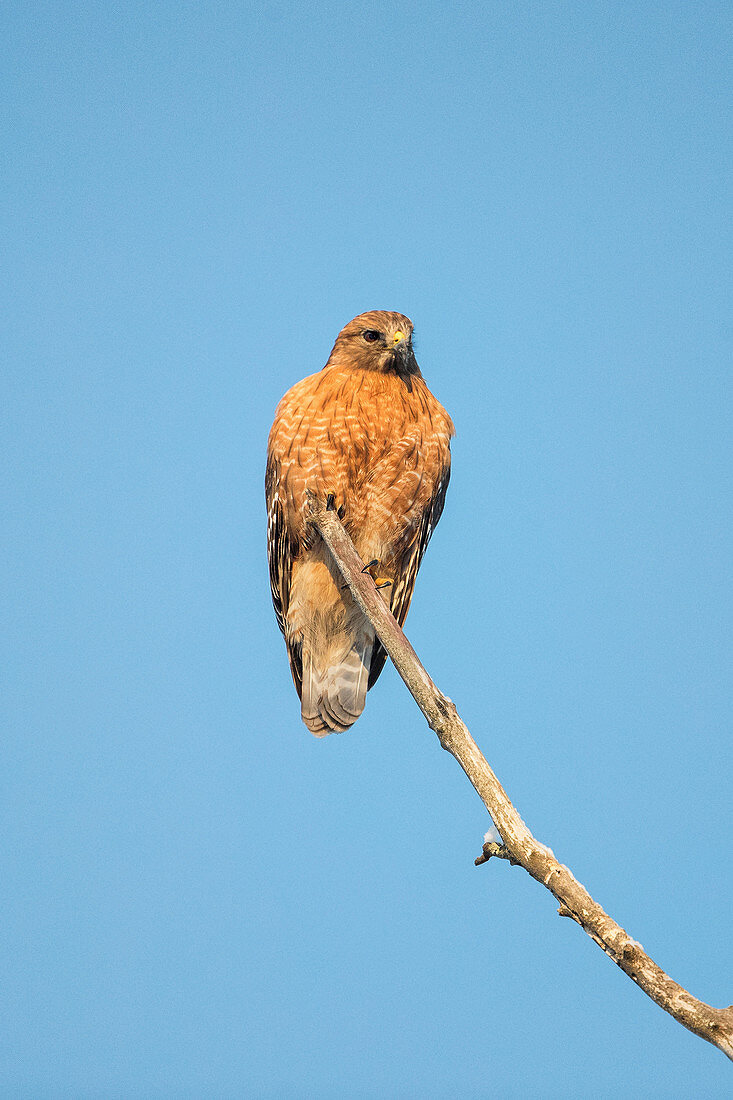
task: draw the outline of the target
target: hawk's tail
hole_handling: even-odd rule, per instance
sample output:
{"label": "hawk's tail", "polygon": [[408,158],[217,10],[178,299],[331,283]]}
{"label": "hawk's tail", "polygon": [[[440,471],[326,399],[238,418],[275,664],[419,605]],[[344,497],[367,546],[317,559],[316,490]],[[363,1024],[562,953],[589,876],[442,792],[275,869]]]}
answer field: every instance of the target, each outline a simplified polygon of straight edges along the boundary
{"label": "hawk's tail", "polygon": [[315,736],[322,737],[332,732],[342,732],[352,726],[361,714],[365,705],[374,636],[372,632],[363,630],[354,638],[333,639],[322,654],[315,653],[313,647],[303,651],[303,670],[301,715],[304,723]]}

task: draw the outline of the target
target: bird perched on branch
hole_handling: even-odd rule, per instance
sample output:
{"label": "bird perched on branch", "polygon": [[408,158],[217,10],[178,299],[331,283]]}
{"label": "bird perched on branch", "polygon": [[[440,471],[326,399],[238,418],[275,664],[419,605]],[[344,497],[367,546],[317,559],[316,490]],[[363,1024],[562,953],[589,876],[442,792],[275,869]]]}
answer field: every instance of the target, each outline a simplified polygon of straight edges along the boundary
{"label": "bird perched on branch", "polygon": [[269,438],[266,477],[269,570],[274,608],[284,637],[305,725],[318,737],[349,728],[363,711],[367,690],[376,682],[387,657],[371,626],[354,601],[317,530],[308,522],[307,490],[335,509],[400,625],[407,615],[420,562],[443,509],[450,473],[450,437],[455,433],[451,418],[425,385],[412,348],[413,323],[399,312],[371,311],[354,318],[339,334],[324,369],[293,386],[279,403]]}

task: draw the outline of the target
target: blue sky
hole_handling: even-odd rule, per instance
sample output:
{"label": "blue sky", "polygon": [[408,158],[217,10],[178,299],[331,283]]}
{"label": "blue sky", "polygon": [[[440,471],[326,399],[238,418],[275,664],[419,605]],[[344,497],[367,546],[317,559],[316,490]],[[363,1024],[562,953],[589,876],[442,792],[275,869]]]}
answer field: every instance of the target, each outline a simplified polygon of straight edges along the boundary
{"label": "blue sky", "polygon": [[422,373],[455,419],[454,474],[445,513],[421,571],[407,632],[437,683],[453,700],[531,828],[673,977],[712,1005],[733,1001],[731,953],[731,270],[730,5],[724,3],[310,4],[11,4],[3,15],[4,448],[5,628],[3,632],[0,1093],[10,1097],[328,1097],[729,1096],[731,1064],[649,1002],[519,869],[472,866],[489,820],[456,764],[440,748],[392,669],[387,668],[352,732],[319,742],[305,732],[270,603],[264,551],[263,450],[277,400],[291,384],[323,365],[338,329],[359,311],[384,307],[412,316]]}

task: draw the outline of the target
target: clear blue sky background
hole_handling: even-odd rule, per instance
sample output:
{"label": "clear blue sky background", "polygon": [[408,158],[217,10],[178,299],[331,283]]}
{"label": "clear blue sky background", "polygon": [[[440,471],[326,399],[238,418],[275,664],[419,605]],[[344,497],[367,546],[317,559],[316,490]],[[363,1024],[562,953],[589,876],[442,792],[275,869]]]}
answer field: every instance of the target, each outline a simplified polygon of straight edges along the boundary
{"label": "clear blue sky background", "polygon": [[266,435],[280,394],[324,363],[339,327],[366,308],[398,309],[413,317],[422,372],[458,425],[449,503],[420,575],[407,631],[437,682],[451,696],[532,829],[675,978],[712,1005],[733,1001],[731,743],[731,456],[730,3],[694,3],[184,3],[8,5],[3,16],[3,362],[5,600],[3,655],[0,1094],[9,1097],[729,1097],[733,1067],[645,998],[523,872],[503,864],[473,868],[489,820],[456,763],[440,749],[393,670],[387,669],[351,733],[317,742],[304,729],[267,590],[262,481]]}

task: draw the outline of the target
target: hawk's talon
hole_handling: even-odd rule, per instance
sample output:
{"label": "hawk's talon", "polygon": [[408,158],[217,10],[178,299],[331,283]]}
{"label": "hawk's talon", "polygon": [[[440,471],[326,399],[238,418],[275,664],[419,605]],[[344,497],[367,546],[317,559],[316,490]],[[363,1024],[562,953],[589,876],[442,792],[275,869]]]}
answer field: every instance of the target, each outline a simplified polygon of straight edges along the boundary
{"label": "hawk's talon", "polygon": [[375,585],[378,590],[390,586],[393,582],[388,578],[374,575],[372,571],[375,567],[380,565],[379,559],[373,559],[360,571],[363,573],[368,573],[374,581]]}
{"label": "hawk's talon", "polygon": [[329,493],[326,499],[326,510],[330,511],[335,509],[335,494]]}
{"label": "hawk's talon", "polygon": [[343,520],[345,513],[345,507],[346,506],[342,505],[338,508],[337,513],[339,520]]}

